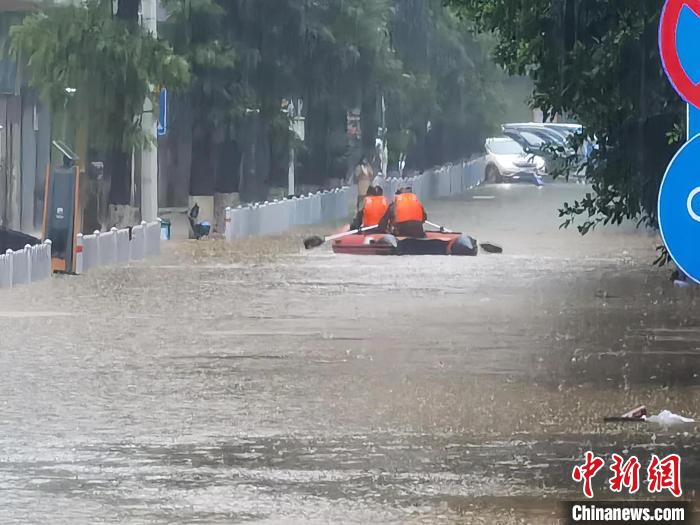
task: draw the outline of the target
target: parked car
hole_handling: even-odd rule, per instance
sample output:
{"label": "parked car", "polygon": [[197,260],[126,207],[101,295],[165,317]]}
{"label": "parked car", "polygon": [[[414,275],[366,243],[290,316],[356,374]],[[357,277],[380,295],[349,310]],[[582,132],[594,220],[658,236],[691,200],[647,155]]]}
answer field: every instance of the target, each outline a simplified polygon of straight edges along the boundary
{"label": "parked car", "polygon": [[568,171],[569,176],[575,174],[578,170],[577,166],[582,162],[576,152],[570,145],[567,132],[561,129],[549,128],[543,124],[533,123],[522,123],[520,124],[506,124],[502,126],[503,133],[520,144],[526,152],[542,157],[546,164],[546,169],[549,174],[560,174]]}
{"label": "parked car", "polygon": [[570,146],[568,142],[568,133],[562,130],[548,127],[544,124],[532,123],[517,123],[513,124],[507,124],[503,125],[503,131],[527,132],[536,136],[549,145],[560,147],[570,150]]}
{"label": "parked car", "polygon": [[518,179],[523,176],[531,177],[546,174],[546,166],[545,161],[542,157],[528,153],[518,142],[508,137],[488,138],[485,143],[486,157],[486,181],[491,182],[500,182]]}

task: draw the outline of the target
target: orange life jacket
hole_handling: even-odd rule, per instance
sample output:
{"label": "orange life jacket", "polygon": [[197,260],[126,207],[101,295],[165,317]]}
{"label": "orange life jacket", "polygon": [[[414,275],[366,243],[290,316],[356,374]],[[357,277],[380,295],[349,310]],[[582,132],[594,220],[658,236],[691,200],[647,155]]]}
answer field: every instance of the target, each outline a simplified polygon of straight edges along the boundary
{"label": "orange life jacket", "polygon": [[396,224],[413,221],[423,222],[425,216],[423,207],[417,196],[412,193],[404,193],[395,196],[394,207],[395,205],[394,216],[394,220]]}
{"label": "orange life jacket", "polygon": [[364,198],[363,221],[363,226],[373,226],[378,225],[385,214],[389,206],[388,202],[384,196],[368,196]]}

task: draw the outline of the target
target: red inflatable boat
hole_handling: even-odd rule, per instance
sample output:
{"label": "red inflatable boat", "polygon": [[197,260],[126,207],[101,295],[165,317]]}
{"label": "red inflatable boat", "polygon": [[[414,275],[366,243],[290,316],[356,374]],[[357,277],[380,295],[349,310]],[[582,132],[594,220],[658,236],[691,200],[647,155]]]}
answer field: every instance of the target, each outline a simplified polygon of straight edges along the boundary
{"label": "red inflatable boat", "polygon": [[426,232],[425,238],[399,237],[390,234],[372,233],[361,233],[337,239],[332,244],[333,252],[339,254],[368,255],[441,255],[474,256],[478,255],[478,248],[477,241],[467,235],[456,232],[432,232]]}

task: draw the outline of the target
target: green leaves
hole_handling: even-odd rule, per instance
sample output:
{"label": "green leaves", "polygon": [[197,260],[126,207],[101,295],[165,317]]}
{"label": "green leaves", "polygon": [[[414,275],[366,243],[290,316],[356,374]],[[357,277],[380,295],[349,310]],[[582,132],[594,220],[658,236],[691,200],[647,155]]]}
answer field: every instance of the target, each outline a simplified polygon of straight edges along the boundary
{"label": "green leaves", "polygon": [[151,86],[165,85],[174,90],[186,84],[189,78],[189,67],[184,60],[174,55],[164,42],[154,39],[139,27],[110,16],[95,2],[88,2],[87,7],[60,7],[26,17],[22,24],[14,27],[11,34],[12,52],[17,56],[21,54],[28,58],[31,83],[39,89],[54,111],[63,111],[88,125],[92,146],[103,151],[118,149],[128,154],[132,148],[143,145],[145,138],[138,125],[144,100],[147,96],[155,98]]}
{"label": "green leaves", "polygon": [[563,226],[570,226],[583,219],[579,229],[584,235],[598,224],[617,224],[626,219],[638,219],[640,224],[655,225],[658,188],[666,165],[676,151],[682,132],[683,106],[663,75],[657,44],[657,33],[661,6],[658,0],[509,0],[449,0],[464,16],[473,18],[481,30],[495,33],[499,41],[494,56],[510,73],[529,74],[536,84],[531,104],[549,115],[559,114],[578,121],[585,126],[587,137],[598,144],[598,151],[585,167],[587,176],[592,180],[596,196],[563,207],[559,216],[565,219]]}
{"label": "green leaves", "polygon": [[[110,1],[89,0],[86,7],[61,7],[28,16],[12,35],[13,51],[29,59],[32,80],[55,111],[61,111],[88,125],[92,147],[104,151],[117,148],[127,153],[145,141],[139,125],[144,97],[155,95],[156,87],[183,88],[182,111],[173,111],[174,124],[196,128],[200,135],[221,140],[248,139],[251,114],[260,114],[264,127],[276,141],[289,142],[288,123],[280,111],[280,100],[303,98],[307,117],[307,143],[316,177],[345,175],[342,164],[349,155],[345,121],[346,110],[362,108],[363,146],[373,150],[383,95],[392,147],[403,153],[425,148],[427,122],[431,121],[435,142],[433,163],[456,159],[482,146],[484,137],[498,120],[501,73],[487,55],[493,43],[474,33],[474,26],[443,6],[439,0],[162,0],[170,18],[159,28],[164,40],[154,40],[132,21],[111,17]],[[526,49],[516,56],[525,65]],[[287,153],[289,148],[274,144],[273,148]],[[530,24],[539,24],[532,14]],[[73,96],[65,88],[78,90]]]}

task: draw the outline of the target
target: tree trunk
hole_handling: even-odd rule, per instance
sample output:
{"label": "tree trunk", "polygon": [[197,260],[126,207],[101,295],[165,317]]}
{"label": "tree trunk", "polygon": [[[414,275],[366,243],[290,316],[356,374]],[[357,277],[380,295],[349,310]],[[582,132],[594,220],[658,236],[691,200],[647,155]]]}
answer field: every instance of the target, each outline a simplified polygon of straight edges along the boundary
{"label": "tree trunk", "polygon": [[249,202],[254,200],[257,192],[255,187],[256,183],[257,133],[258,123],[257,115],[251,113],[242,123],[243,133],[241,134],[242,140],[242,145],[239,184],[239,190],[242,201]]}
{"label": "tree trunk", "polygon": [[307,136],[306,138],[308,150],[307,162],[305,164],[304,176],[301,182],[308,183],[314,182],[324,174],[328,167],[327,159],[328,139],[328,114],[326,106],[309,97],[308,100],[307,129]]}
{"label": "tree trunk", "polygon": [[196,196],[213,196],[215,189],[215,168],[214,163],[216,151],[214,143],[212,139],[212,134],[207,130],[200,127],[197,129],[193,130],[191,167],[190,176],[189,194]]}
{"label": "tree trunk", "polygon": [[269,189],[269,178],[271,163],[270,131],[267,122],[258,115],[255,138],[256,138],[255,159],[254,197],[259,201],[263,201],[267,200]]}
{"label": "tree trunk", "polygon": [[243,136],[239,190],[242,201],[251,202],[263,201],[267,199],[270,168],[270,145],[269,128],[258,113],[251,113],[244,123],[246,132]]}
{"label": "tree trunk", "polygon": [[215,191],[221,193],[233,193],[238,191],[241,155],[238,142],[234,140],[228,139],[223,144],[219,145],[217,155],[218,160],[216,174]]}
{"label": "tree trunk", "polygon": [[110,181],[109,203],[116,205],[126,205],[130,204],[131,182],[131,156],[117,148],[109,152],[105,166],[105,172]]}
{"label": "tree trunk", "polygon": [[[115,146],[111,151],[107,152],[107,157],[105,160],[105,173],[110,182],[109,199],[109,204],[114,205],[129,205],[131,193],[131,152],[124,152],[120,146]],[[129,22],[138,22],[138,16],[139,0],[118,0],[117,17]],[[126,104],[123,100],[122,103],[115,104],[117,108],[125,108]],[[109,123],[106,125],[115,125],[115,123]],[[116,122],[122,121],[120,117]],[[119,96],[123,99],[123,95]]]}

